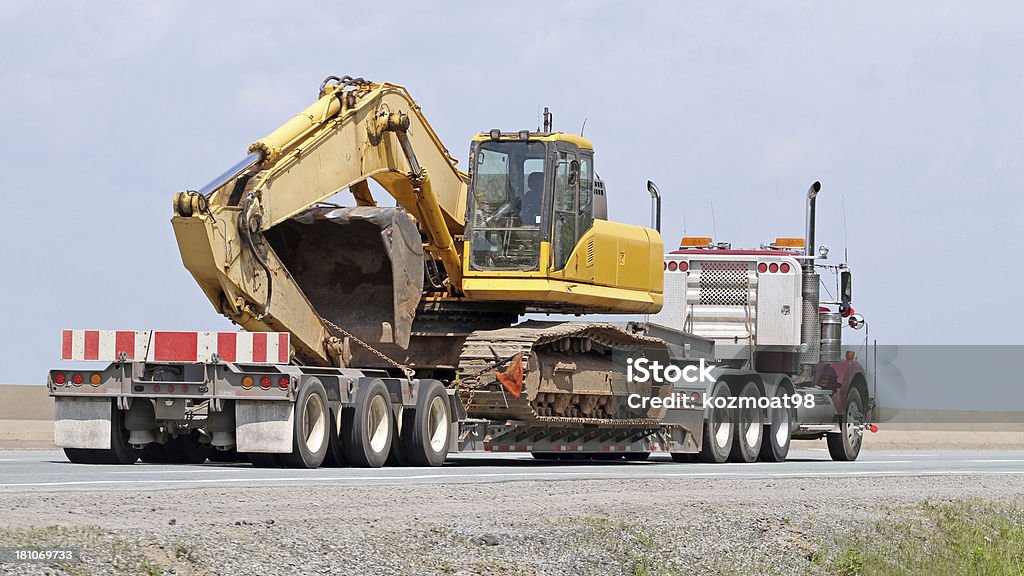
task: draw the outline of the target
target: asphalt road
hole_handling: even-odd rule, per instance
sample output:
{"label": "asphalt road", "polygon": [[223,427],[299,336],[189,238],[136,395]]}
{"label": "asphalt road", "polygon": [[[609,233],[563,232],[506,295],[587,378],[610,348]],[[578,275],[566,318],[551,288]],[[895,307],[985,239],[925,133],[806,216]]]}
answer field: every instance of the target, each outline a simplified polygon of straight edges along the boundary
{"label": "asphalt road", "polygon": [[733,464],[676,464],[655,456],[648,462],[579,463],[575,462],[537,462],[529,454],[466,454],[451,457],[444,467],[436,468],[386,468],[376,469],[324,468],[316,470],[256,469],[247,464],[157,465],[137,463],[131,466],[103,466],[70,464],[60,451],[0,451],[0,493],[33,491],[150,490],[186,487],[345,485],[487,483],[532,480],[560,480],[724,478],[741,479],[912,477],[933,476],[1024,476],[1024,451],[865,451],[857,462],[832,462],[825,450],[800,450],[791,452],[789,461],[782,463]]}

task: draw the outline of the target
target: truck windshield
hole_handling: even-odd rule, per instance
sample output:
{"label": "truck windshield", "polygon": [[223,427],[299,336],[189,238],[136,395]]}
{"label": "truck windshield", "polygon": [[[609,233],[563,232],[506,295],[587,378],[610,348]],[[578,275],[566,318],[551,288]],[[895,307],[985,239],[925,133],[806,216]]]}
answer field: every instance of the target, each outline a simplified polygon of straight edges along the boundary
{"label": "truck windshield", "polygon": [[483,143],[477,148],[472,186],[471,249],[471,268],[477,270],[509,270],[526,271],[538,269],[544,178],[545,145],[540,142],[493,141]]}

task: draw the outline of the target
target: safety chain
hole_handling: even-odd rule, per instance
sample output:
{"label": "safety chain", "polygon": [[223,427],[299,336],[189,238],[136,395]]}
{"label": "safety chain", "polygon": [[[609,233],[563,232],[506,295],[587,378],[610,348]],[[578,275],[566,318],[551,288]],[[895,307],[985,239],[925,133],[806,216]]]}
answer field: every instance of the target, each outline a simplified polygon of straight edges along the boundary
{"label": "safety chain", "polygon": [[372,346],[336,324],[327,319],[320,317],[321,321],[329,328],[341,334],[342,337],[346,337],[357,344],[364,348],[390,365],[403,371],[408,379],[412,379],[415,374],[412,369],[397,362]]}

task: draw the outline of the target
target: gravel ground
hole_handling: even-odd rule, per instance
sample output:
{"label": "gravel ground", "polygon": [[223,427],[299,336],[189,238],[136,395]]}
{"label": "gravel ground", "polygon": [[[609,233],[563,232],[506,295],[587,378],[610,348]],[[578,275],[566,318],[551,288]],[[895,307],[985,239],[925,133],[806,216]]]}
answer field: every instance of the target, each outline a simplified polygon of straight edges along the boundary
{"label": "gravel ground", "polygon": [[925,501],[944,502],[970,498],[1011,505],[1024,494],[1024,482],[1017,476],[952,477],[747,480],[526,481],[486,484],[351,487],[210,489],[0,494],[0,546],[81,546],[85,562],[63,566],[0,564],[1,574],[258,574],[272,576],[302,574],[483,574],[495,575],[602,574],[828,574],[827,558],[847,540],[914,511],[911,505]]}

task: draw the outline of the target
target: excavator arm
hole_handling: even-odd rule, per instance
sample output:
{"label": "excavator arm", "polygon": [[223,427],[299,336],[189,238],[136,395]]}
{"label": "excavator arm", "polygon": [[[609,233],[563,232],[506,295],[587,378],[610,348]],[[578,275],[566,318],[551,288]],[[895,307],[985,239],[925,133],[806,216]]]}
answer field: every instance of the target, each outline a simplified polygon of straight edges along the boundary
{"label": "excavator arm", "polygon": [[[332,76],[322,86],[317,101],[248,149],[249,156],[202,189],[176,194],[172,222],[184,263],[217,309],[249,331],[286,331],[291,333],[295,356],[300,362],[321,365],[345,365],[347,338],[407,346],[415,309],[422,295],[424,251],[435,270],[435,288],[454,297],[461,293],[461,258],[454,238],[463,234],[468,179],[440,141],[407,91],[400,86]],[[378,208],[366,181],[373,179],[396,200],[398,208]],[[357,207],[332,209],[321,204],[346,188],[352,192]],[[380,289],[390,284],[393,294]],[[375,308],[393,308],[389,314]]]}

